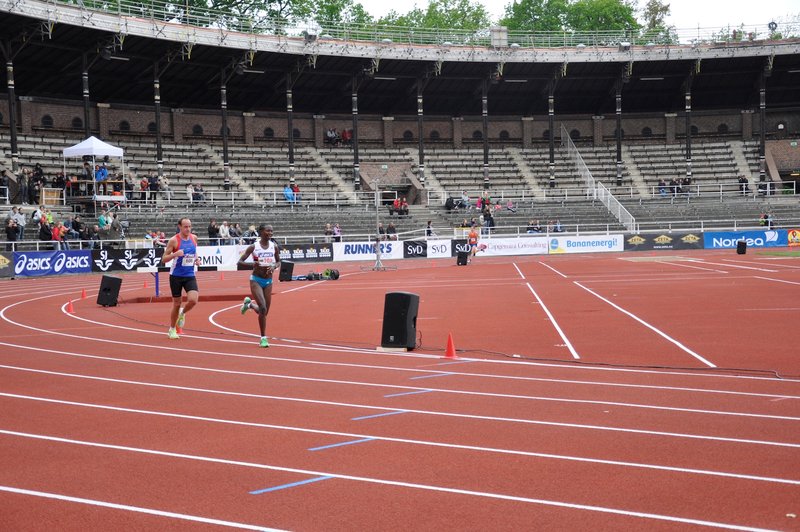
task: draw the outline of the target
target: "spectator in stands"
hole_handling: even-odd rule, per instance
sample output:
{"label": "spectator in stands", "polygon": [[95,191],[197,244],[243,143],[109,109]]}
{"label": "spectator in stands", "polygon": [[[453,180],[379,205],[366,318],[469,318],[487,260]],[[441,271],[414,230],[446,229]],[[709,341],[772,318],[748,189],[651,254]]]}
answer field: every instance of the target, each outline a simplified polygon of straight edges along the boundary
{"label": "spectator in stands", "polygon": [[147,202],[150,180],[148,176],[143,176],[139,183],[140,197],[141,202]]}
{"label": "spectator in stands", "polygon": [[553,227],[553,231],[558,233],[563,232],[563,228],[561,224],[560,225],[560,220],[556,220],[554,225]]}
{"label": "spectator in stands", "polygon": [[245,245],[249,245],[253,244],[258,237],[258,234],[255,225],[250,225],[243,235],[243,242]]}
{"label": "spectator in stands", "polygon": [[221,245],[230,245],[230,229],[227,221],[223,221],[223,222],[219,227],[219,233],[220,241]]}
{"label": "spectator in stands", "polygon": [[148,194],[151,201],[155,203],[157,199],[159,190],[159,177],[154,174],[148,177]]}
{"label": "spectator in stands", "polygon": [[333,233],[333,229],[330,223],[327,223],[324,230],[325,242],[329,244],[332,240]]}
{"label": "spectator in stands", "polygon": [[658,190],[659,194],[663,197],[667,197],[667,185],[665,181],[662,176],[659,181],[657,187],[658,185]]}
{"label": "spectator in stands", "polygon": [[691,177],[687,176],[685,177],[684,177],[681,183],[681,188],[682,192],[688,196],[690,193],[692,181]]}
{"label": "spectator in stands", "polygon": [[19,232],[15,218],[11,217],[7,217],[5,227],[7,242],[6,247],[6,251],[10,252],[15,250],[15,243],[18,239]]}
{"label": "spectator in stands", "polygon": [[748,193],[749,189],[749,184],[747,179],[744,175],[740,175],[738,179],[739,187],[740,191],[742,195],[746,195]]}
{"label": "spectator in stands", "polygon": [[378,234],[378,240],[382,241],[387,239],[386,238],[386,230],[383,224],[384,223],[379,223],[377,228]]}
{"label": "spectator in stands", "polygon": [[24,205],[28,205],[29,197],[29,183],[27,175],[24,170],[19,173],[19,176],[17,177],[18,191],[18,198],[20,202]]}
{"label": "spectator in stands", "polygon": [[351,129],[346,129],[342,132],[341,136],[341,140],[342,142],[345,146],[349,146],[351,144],[353,135],[353,130]]}
{"label": "spectator in stands", "polygon": [[83,239],[86,231],[86,227],[82,220],[81,215],[76,214],[72,222],[71,227],[74,234],[74,239],[80,240]]}
{"label": "spectator in stands", "polygon": [[397,212],[399,216],[400,208],[400,198],[396,197],[392,203],[388,206],[390,216]]}
{"label": "spectator in stands", "polygon": [[12,217],[15,219],[18,231],[18,241],[24,240],[24,236],[26,224],[27,223],[26,216],[22,207],[19,207],[16,214]]}
{"label": "spectator in stands", "polygon": [[408,216],[409,212],[409,206],[405,196],[400,197],[400,209],[398,213],[399,216]]}
{"label": "spectator in stands", "polygon": [[223,184],[223,190],[226,191],[230,191],[231,187],[231,178],[229,174],[224,175]]}
{"label": "spectator in stands", "polygon": [[135,188],[136,178],[135,172],[131,171],[125,178],[124,183],[125,198],[129,201],[133,199],[133,192]]}
{"label": "spectator in stands", "polygon": [[529,220],[528,224],[526,228],[526,233],[530,234],[537,233],[535,222],[533,220]]}
{"label": "spectator in stands", "polygon": [[386,236],[387,240],[396,240],[398,239],[397,232],[395,225],[391,222],[390,222],[386,229]]}
{"label": "spectator in stands", "polygon": [[170,187],[169,180],[166,176],[161,176],[158,180],[157,184],[158,188],[162,193],[163,197],[169,202],[171,201],[172,192]]}
{"label": "spectator in stands", "polygon": [[108,213],[104,210],[103,210],[98,218],[98,223],[100,230],[106,230],[110,227],[111,223],[109,219]]}
{"label": "spectator in stands", "polygon": [[163,231],[158,233],[156,238],[154,241],[154,245],[158,247],[166,247],[168,240],[166,237],[165,233]]}
{"label": "spectator in stands", "polygon": [[456,203],[454,199],[450,196],[448,196],[445,202],[444,207],[447,213],[448,213],[452,212],[455,208],[456,207]]}
{"label": "spectator in stands", "polygon": [[425,232],[426,236],[426,238],[433,238],[437,236],[432,226],[432,221],[428,219]]}
{"label": "spectator in stands", "polygon": [[333,229],[333,238],[334,242],[341,242],[342,240],[342,231],[338,223],[335,223]]}
{"label": "spectator in stands", "polygon": [[[39,221],[38,232],[38,239],[44,242],[48,242],[52,241],[53,233],[52,235],[52,230],[45,216],[42,216]],[[48,249],[45,246],[44,249]]]}
{"label": "spectator in stands", "polygon": [[461,196],[460,203],[458,206],[460,208],[467,209],[471,209],[471,202],[469,196],[466,191],[463,191]]}
{"label": "spectator in stands", "polygon": [[294,182],[291,186],[292,191],[294,196],[294,200],[295,204],[299,204],[301,199],[300,190],[299,186],[295,183]]}
{"label": "spectator in stands", "polygon": [[465,218],[461,223],[459,227],[462,228],[467,228],[471,227],[471,225],[469,221]]}
{"label": "spectator in stands", "polygon": [[235,223],[230,226],[229,230],[230,232],[231,244],[240,244],[243,233],[239,223]]}
{"label": "spectator in stands", "polygon": [[87,232],[85,240],[89,240],[89,248],[92,249],[99,247],[100,235],[100,229],[98,225],[95,225],[87,229]]}
{"label": "spectator in stands", "polygon": [[220,230],[214,218],[211,218],[207,230],[211,246],[218,246],[219,244]]}
{"label": "spectator in stands", "polygon": [[43,201],[43,190],[46,186],[46,179],[39,165],[38,172],[34,173],[29,169],[27,170],[29,182],[29,201],[33,204]]}
{"label": "spectator in stands", "polygon": [[74,229],[74,220],[72,216],[68,216],[63,222],[63,225],[66,229],[66,233],[64,237],[65,240],[72,240],[79,239],[79,232]]}
{"label": "spectator in stands", "polygon": [[203,203],[205,203],[206,199],[204,191],[202,184],[196,184],[194,187],[194,200]]}
{"label": "spectator in stands", "polygon": [[52,230],[52,239],[55,243],[55,250],[69,250],[69,246],[66,240],[67,229],[60,220],[53,225]]}
{"label": "spectator in stands", "polygon": [[671,192],[673,196],[676,196],[680,190],[679,184],[677,179],[676,178],[672,178],[669,184]]}
{"label": "spectator in stands", "polygon": [[515,213],[518,211],[517,210],[512,200],[510,199],[509,199],[506,204],[506,209],[513,213]]}
{"label": "spectator in stands", "polygon": [[193,186],[191,183],[187,184],[185,190],[187,197],[187,199],[190,204],[194,201],[195,197],[194,188]]}
{"label": "spectator in stands", "polygon": [[85,189],[86,193],[90,195],[94,194],[94,172],[88,161],[85,161],[81,169],[80,174],[81,188]]}
{"label": "spectator in stands", "polygon": [[291,186],[287,183],[284,187],[283,192],[283,194],[287,202],[293,205],[295,202],[295,196]]}

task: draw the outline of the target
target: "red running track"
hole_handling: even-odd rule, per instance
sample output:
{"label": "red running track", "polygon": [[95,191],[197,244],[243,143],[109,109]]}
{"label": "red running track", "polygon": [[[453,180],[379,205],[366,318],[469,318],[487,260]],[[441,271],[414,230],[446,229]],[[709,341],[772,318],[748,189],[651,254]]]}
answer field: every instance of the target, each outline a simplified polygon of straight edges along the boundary
{"label": "red running track", "polygon": [[[710,528],[797,530],[800,507],[800,386],[795,339],[800,262],[755,254],[696,252],[680,256],[660,254],[479,258],[465,268],[448,261],[402,261],[397,271],[362,271],[359,264],[342,265],[340,281],[277,283],[268,325],[272,348],[258,349],[255,316],[240,316],[237,298],[247,293],[247,273],[200,273],[201,303],[189,316],[183,338],[166,340],[167,303],[130,303],[153,291],[141,288],[145,276],[125,275],[120,306],[106,309],[95,305],[98,276],[5,281],[0,284],[0,518],[7,530],[195,530],[224,528],[310,530],[678,530]],[[403,354],[378,352],[385,292],[410,291],[420,295],[419,348]],[[458,361],[441,358],[450,332],[460,353]],[[64,312],[70,300],[76,313]]]}

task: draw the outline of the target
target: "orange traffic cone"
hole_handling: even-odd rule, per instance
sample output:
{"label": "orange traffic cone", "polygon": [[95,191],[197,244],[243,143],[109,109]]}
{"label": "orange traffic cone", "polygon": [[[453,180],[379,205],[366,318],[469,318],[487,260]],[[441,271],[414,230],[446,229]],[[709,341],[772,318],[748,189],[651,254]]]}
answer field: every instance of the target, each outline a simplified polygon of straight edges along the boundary
{"label": "orange traffic cone", "polygon": [[444,358],[449,359],[458,359],[455,348],[452,333],[449,333],[448,336],[446,351]]}
{"label": "orange traffic cone", "polygon": [[220,281],[224,281],[224,272],[220,272],[220,276],[219,279]]}
{"label": "orange traffic cone", "polygon": [[87,297],[86,289],[84,288],[83,287],[81,294],[81,299],[86,299]]}
{"label": "orange traffic cone", "polygon": [[67,305],[66,312],[72,314],[76,313],[75,312],[73,306],[72,300],[69,300]]}
{"label": "orange traffic cone", "polygon": [[143,284],[143,288],[146,289],[148,288],[148,284],[146,279],[145,279]]}

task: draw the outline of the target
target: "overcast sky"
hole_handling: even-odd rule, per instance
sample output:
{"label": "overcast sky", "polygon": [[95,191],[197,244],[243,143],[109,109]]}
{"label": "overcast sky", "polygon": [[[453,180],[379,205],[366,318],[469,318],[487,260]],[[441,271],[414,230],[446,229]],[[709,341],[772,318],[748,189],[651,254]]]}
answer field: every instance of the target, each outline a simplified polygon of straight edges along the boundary
{"label": "overcast sky", "polygon": [[[749,25],[765,25],[772,20],[796,19],[800,14],[800,2],[794,0],[663,0],[671,6],[671,14],[666,23],[680,29],[695,28],[699,27],[716,29],[728,26]],[[362,4],[370,14],[376,17],[384,16],[391,8],[400,13],[409,12],[415,4],[419,7],[427,6],[427,0],[356,0]],[[504,7],[513,0],[482,0],[494,20],[499,19],[504,13]],[[643,6],[646,0],[639,0],[639,5]]]}

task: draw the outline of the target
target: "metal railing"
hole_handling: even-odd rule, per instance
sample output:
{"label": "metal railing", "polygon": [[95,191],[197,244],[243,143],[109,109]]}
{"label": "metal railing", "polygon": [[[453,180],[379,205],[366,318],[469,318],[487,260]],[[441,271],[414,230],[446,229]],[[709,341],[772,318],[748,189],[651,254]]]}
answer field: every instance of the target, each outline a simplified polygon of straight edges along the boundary
{"label": "metal railing", "polygon": [[[189,6],[185,3],[156,0],[146,3],[129,0],[46,0],[51,5],[64,4],[133,18],[165,23],[180,24],[244,33],[303,38],[308,41],[369,42],[385,45],[390,43],[446,46],[492,47],[495,43],[490,29],[467,30],[424,28],[308,20],[293,20],[267,17],[263,12],[241,13]],[[606,47],[627,43],[633,46],[651,46],[687,43],[694,45],[709,44],[713,45],[726,44],[744,45],[800,33],[800,18],[780,21],[777,34],[763,25],[710,27],[651,32],[635,30],[617,30],[584,32],[566,31],[526,32],[508,31],[508,44],[515,48]]]}

